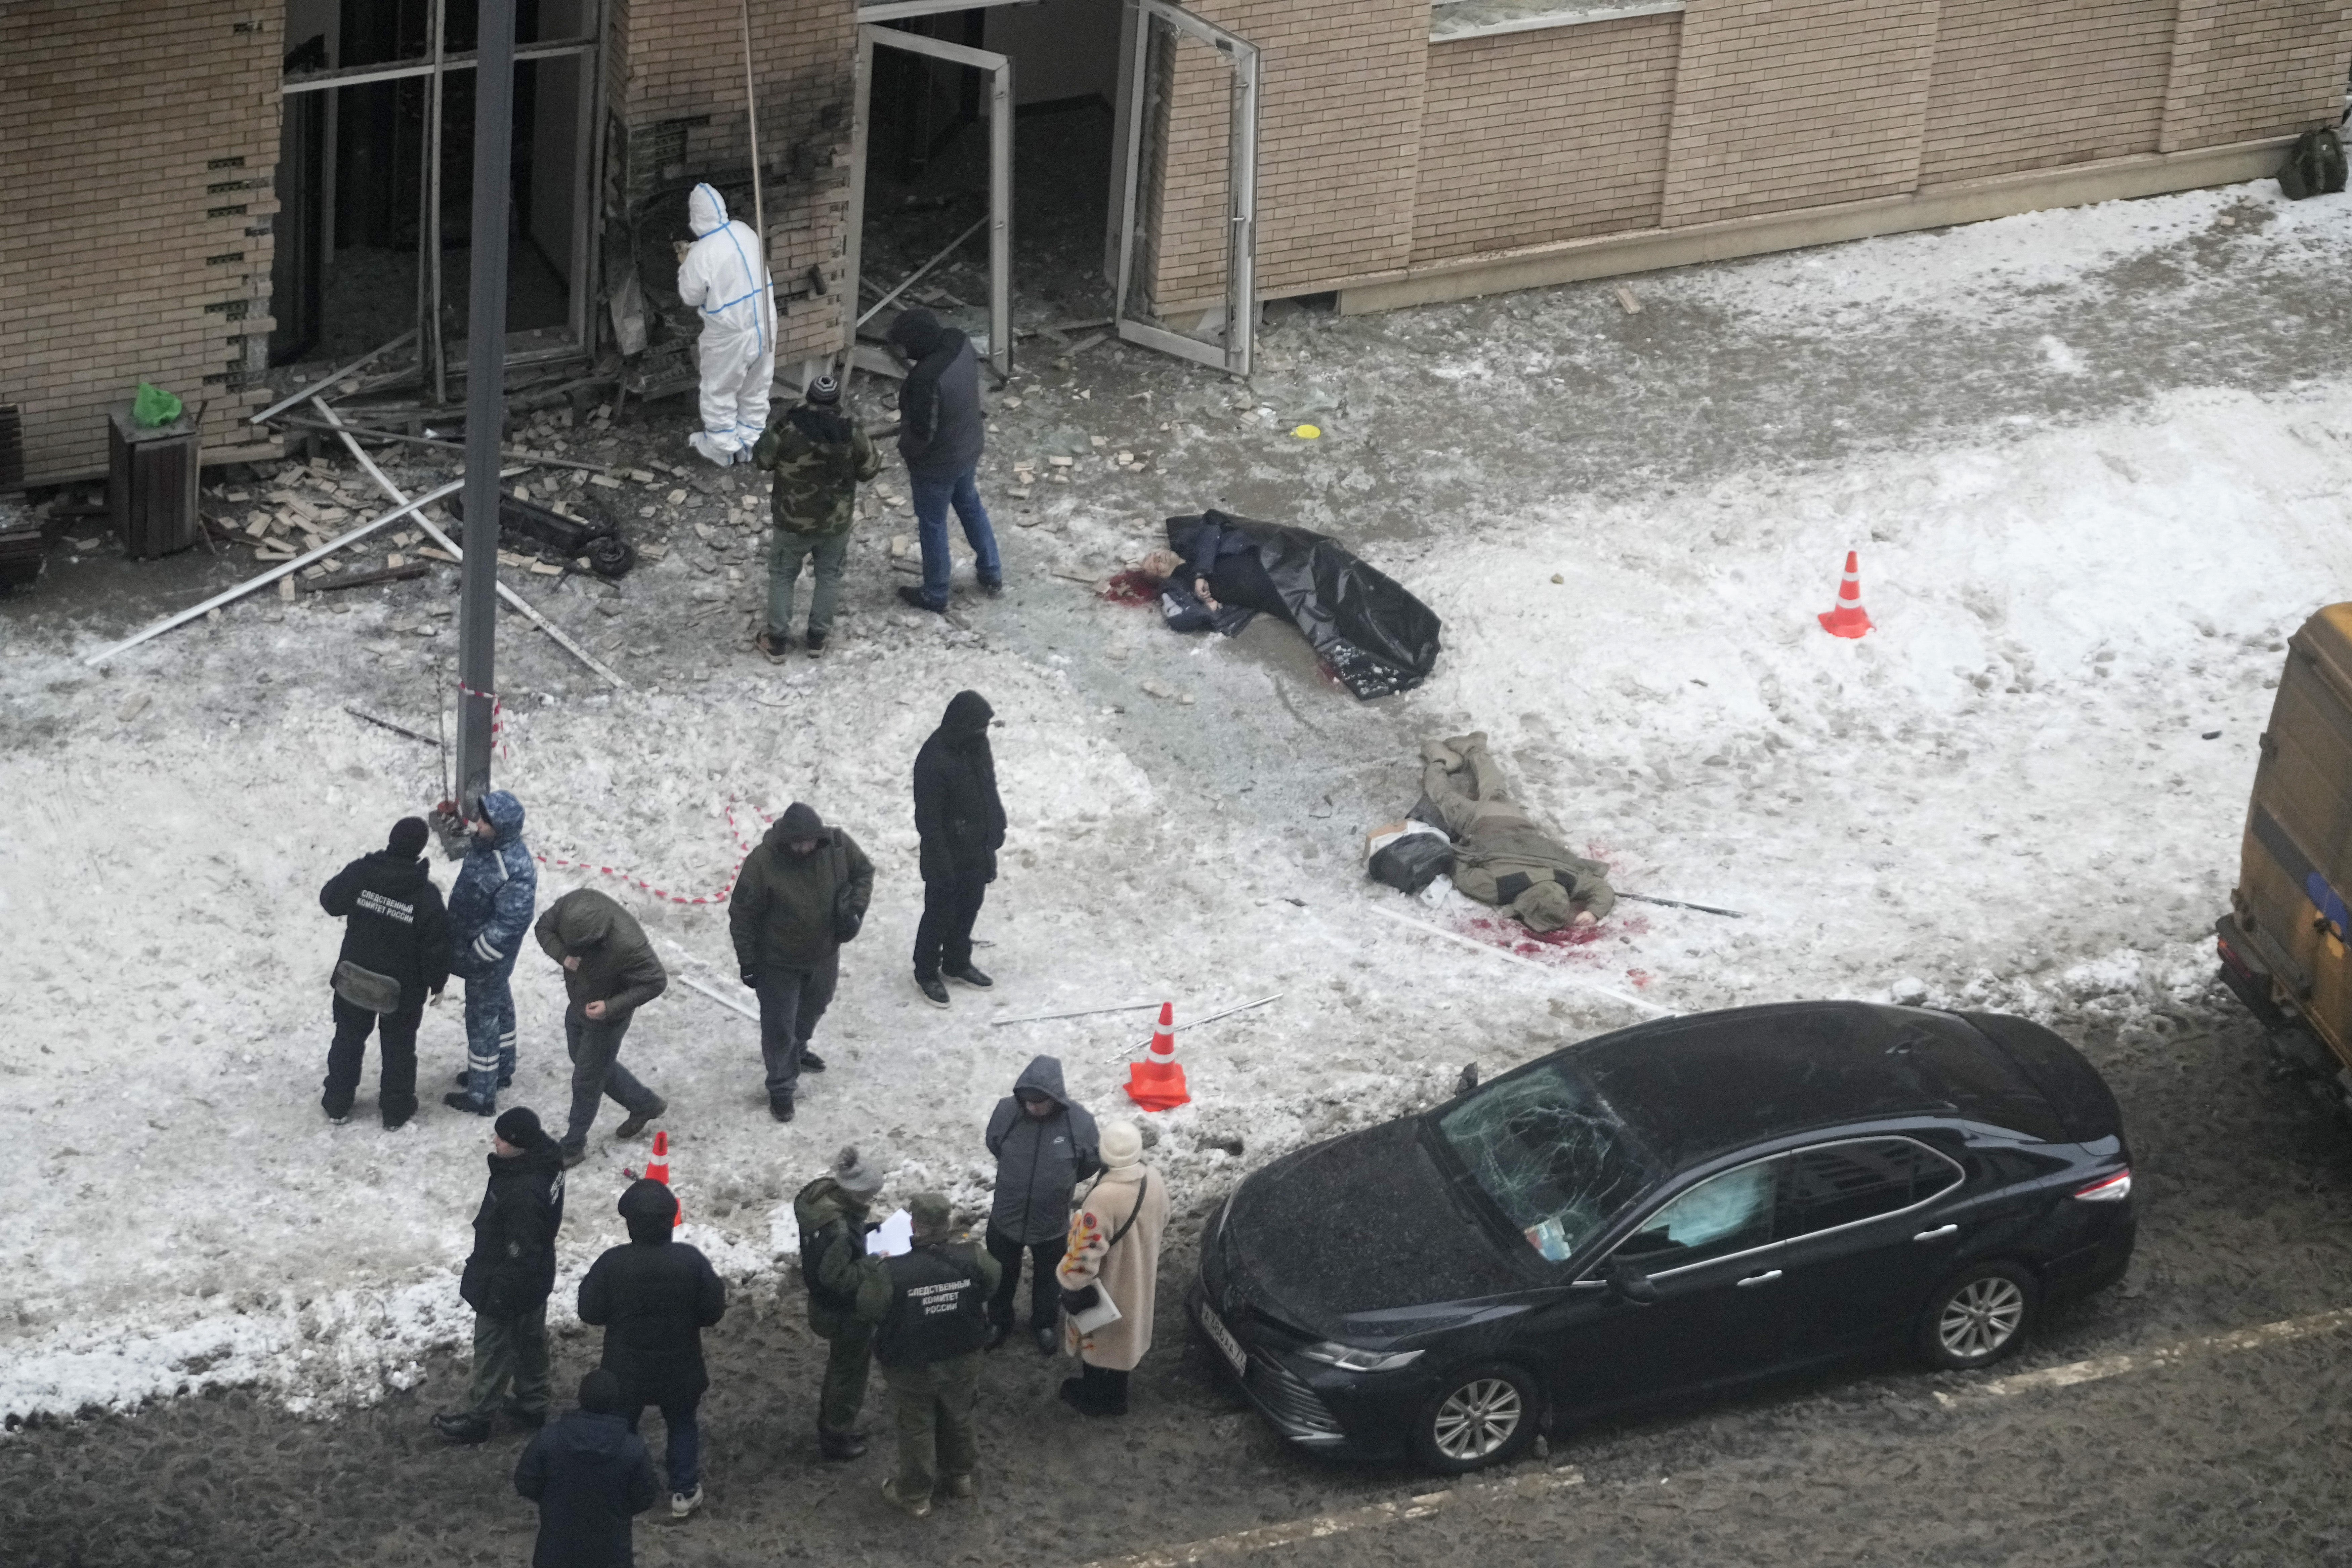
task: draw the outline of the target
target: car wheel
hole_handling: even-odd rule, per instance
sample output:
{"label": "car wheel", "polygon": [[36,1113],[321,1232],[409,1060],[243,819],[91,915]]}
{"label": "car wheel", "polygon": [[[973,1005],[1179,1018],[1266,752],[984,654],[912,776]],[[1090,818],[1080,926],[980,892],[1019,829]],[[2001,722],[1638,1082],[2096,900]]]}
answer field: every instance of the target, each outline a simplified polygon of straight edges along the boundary
{"label": "car wheel", "polygon": [[1469,1366],[1450,1376],[1423,1409],[1412,1436],[1416,1458],[1432,1469],[1453,1474],[1465,1473],[1514,1458],[1531,1444],[1536,1436],[1541,1401],[1533,1379],[1517,1368],[1498,1363]]}
{"label": "car wheel", "polygon": [[1939,1369],[1964,1370],[1985,1366],[2011,1352],[2022,1338],[2038,1308],[2039,1288],[2032,1274],[2016,1264],[1990,1261],[1971,1268],[1948,1279],[1933,1294],[1917,1327],[1917,1346],[1924,1358]]}

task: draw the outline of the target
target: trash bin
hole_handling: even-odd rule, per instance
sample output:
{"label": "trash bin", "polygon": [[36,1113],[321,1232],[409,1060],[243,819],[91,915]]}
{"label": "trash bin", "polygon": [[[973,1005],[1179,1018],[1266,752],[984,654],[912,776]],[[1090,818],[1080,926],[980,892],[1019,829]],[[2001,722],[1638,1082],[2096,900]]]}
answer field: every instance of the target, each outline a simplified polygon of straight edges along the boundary
{"label": "trash bin", "polygon": [[129,558],[152,558],[186,549],[197,542],[199,465],[198,413],[151,430],[135,425],[130,402],[110,408],[109,506],[111,522]]}

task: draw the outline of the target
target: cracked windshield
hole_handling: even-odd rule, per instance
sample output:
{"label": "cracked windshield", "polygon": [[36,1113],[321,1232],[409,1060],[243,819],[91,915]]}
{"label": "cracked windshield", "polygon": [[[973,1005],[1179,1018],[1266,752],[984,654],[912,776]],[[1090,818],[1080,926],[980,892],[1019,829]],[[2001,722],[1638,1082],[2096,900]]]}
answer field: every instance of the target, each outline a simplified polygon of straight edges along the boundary
{"label": "cracked windshield", "polygon": [[1553,1066],[1496,1083],[1441,1118],[1439,1130],[1485,1192],[1546,1261],[1568,1260],[1622,1207],[1653,1184],[1664,1173],[1595,1089],[1564,1067]]}

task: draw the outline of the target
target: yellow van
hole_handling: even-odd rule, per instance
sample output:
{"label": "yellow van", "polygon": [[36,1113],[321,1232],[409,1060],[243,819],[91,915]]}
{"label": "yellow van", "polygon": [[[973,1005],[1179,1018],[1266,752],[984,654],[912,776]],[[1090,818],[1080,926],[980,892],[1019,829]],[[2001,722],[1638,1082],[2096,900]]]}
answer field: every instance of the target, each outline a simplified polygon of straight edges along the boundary
{"label": "yellow van", "polygon": [[2260,755],[2244,832],[2239,881],[2216,928],[2222,978],[2266,1027],[2282,1056],[2324,1079],[2331,1097],[2352,1111],[2352,964],[2347,964],[2347,895],[2352,895],[2352,603],[2321,608],[2292,637],[2268,728],[2259,740]]}

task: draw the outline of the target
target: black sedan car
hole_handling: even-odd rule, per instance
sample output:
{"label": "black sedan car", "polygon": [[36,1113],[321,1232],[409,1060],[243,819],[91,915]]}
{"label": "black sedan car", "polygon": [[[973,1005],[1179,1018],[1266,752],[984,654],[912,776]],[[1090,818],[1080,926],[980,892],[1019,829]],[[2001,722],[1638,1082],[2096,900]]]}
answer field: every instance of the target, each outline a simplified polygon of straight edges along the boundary
{"label": "black sedan car", "polygon": [[2090,1063],[2054,1033],[2016,1017],[1845,1003],[1754,1007],[1662,1020],[1559,1050],[1428,1111],[1294,1152],[1245,1179],[1209,1226],[1191,1312],[1259,1411],[1298,1446],[1360,1458],[1412,1456],[1440,1471],[1466,1471],[1513,1458],[1548,1422],[1716,1389],[1906,1340],[1935,1366],[1979,1368],[2010,1352],[2046,1302],[2112,1283],[2126,1269],[2135,1237],[2129,1158],[2116,1102]]}

